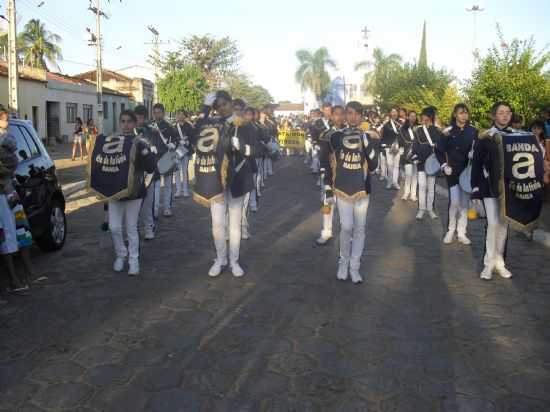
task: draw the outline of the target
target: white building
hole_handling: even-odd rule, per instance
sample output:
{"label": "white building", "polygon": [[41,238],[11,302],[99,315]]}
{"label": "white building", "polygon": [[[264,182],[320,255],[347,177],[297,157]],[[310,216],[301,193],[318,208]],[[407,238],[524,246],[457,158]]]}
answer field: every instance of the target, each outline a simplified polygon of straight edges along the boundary
{"label": "white building", "polygon": [[300,115],[304,115],[304,103],[297,103],[283,102],[278,104],[274,110],[274,115],[277,117],[281,116],[282,117],[287,117],[293,115],[293,116]]}
{"label": "white building", "polygon": [[[91,118],[97,124],[97,97],[95,84],[82,79],[55,73],[47,72],[46,124],[47,135],[50,139],[61,137],[64,142],[71,137],[74,131],[76,118],[81,118],[85,124]],[[118,117],[121,111],[130,108],[129,95],[103,87],[103,134],[111,134],[118,131]]]}

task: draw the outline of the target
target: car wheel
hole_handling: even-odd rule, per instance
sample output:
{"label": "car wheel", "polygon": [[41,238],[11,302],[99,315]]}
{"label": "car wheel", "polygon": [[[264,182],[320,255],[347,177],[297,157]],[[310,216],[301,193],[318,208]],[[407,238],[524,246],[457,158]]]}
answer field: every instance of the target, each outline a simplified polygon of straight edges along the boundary
{"label": "car wheel", "polygon": [[66,218],[64,210],[61,204],[57,201],[53,199],[48,222],[48,227],[44,235],[37,240],[38,245],[43,251],[48,252],[60,250],[64,246],[67,231]]}

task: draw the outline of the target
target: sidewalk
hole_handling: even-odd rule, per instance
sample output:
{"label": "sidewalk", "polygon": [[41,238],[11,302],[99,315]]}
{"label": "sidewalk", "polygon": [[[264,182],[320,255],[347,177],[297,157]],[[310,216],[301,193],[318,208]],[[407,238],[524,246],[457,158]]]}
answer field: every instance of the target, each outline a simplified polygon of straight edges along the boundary
{"label": "sidewalk", "polygon": [[60,144],[53,146],[48,146],[47,150],[52,160],[54,160],[58,176],[62,185],[74,183],[85,180],[87,157],[83,160],[78,159],[74,161],[71,160],[72,150],[72,144],[65,143],[67,144]]}

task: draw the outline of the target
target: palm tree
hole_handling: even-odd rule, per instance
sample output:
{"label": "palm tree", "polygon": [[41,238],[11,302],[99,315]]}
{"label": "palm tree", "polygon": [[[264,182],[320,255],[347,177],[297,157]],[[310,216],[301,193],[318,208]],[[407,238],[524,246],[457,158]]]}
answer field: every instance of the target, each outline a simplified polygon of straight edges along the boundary
{"label": "palm tree", "polygon": [[331,80],[326,68],[336,69],[336,63],[329,55],[328,50],[324,47],[317,49],[313,54],[307,50],[300,50],[295,53],[299,63],[299,67],[295,75],[296,82],[300,84],[302,90],[310,90],[315,96],[319,104],[329,90]]}
{"label": "palm tree", "polygon": [[383,82],[392,71],[400,66],[402,62],[401,56],[395,53],[387,55],[379,48],[375,48],[373,51],[373,57],[372,61],[363,61],[356,64],[354,69],[357,71],[366,69],[367,71],[364,78],[363,88],[365,91],[369,91],[373,89],[377,83]]}
{"label": "palm tree", "polygon": [[61,42],[61,37],[45,29],[45,25],[38,19],[31,19],[26,24],[23,31],[19,37],[21,48],[20,52],[23,57],[24,64],[43,69],[47,69],[47,62],[57,67],[57,61],[62,59],[61,47],[57,44]]}

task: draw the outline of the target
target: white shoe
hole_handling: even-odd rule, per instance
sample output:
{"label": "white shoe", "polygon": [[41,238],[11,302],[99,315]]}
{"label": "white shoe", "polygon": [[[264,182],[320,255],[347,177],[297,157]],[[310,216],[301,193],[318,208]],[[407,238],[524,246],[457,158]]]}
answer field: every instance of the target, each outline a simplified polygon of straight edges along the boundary
{"label": "white shoe", "polygon": [[244,275],[244,271],[238,262],[235,262],[231,263],[231,270],[234,277],[241,277]]}
{"label": "white shoe", "polygon": [[446,234],[443,239],[443,243],[446,244],[450,244],[453,242],[454,238],[454,234],[455,232],[449,230]]}
{"label": "white shoe", "polygon": [[128,275],[131,276],[135,276],[139,275],[140,271],[140,267],[139,262],[138,260],[130,260],[129,262],[129,266]]}
{"label": "white shoe", "polygon": [[399,184],[395,183],[393,185],[392,183],[392,188],[396,190],[400,190],[400,188]]}
{"label": "white shoe", "polygon": [[348,276],[348,265],[347,263],[339,262],[338,266],[337,279],[342,280],[346,280]]}
{"label": "white shoe", "polygon": [[509,279],[513,277],[512,273],[503,265],[499,265],[495,267],[495,270],[502,278]]}
{"label": "white shoe", "polygon": [[328,237],[321,236],[316,240],[316,244],[322,246],[326,245],[332,238],[332,236]]}
{"label": "white shoe", "polygon": [[144,239],[147,240],[153,240],[155,238],[155,234],[153,230],[147,229],[145,231]]}
{"label": "white shoe", "polygon": [[363,279],[361,275],[360,274],[358,269],[354,269],[350,268],[350,274],[352,281],[354,284],[358,284],[363,282]]}
{"label": "white shoe", "polygon": [[165,218],[166,217],[172,217],[173,215],[171,209],[165,209],[163,214]]}
{"label": "white shoe", "polygon": [[183,191],[183,197],[186,198],[190,197],[190,193],[187,191]]}
{"label": "white shoe", "polygon": [[179,190],[177,190],[174,196],[176,198],[180,198],[182,194]]}
{"label": "white shoe", "polygon": [[418,220],[422,220],[424,216],[425,212],[424,210],[419,210],[416,216],[417,221]]}
{"label": "white shoe", "polygon": [[432,210],[431,210],[429,211],[428,212],[428,213],[431,219],[433,220],[438,219],[438,217],[436,213]]}
{"label": "white shoe", "polygon": [[227,261],[221,262],[217,258],[207,274],[211,277],[216,277],[220,275],[224,267],[227,266]]}
{"label": "white shoe", "polygon": [[380,181],[384,181],[385,179],[385,177],[381,175],[380,175],[379,179]]}
{"label": "white shoe", "polygon": [[466,245],[471,245],[472,242],[471,241],[466,235],[460,235],[459,233],[458,238],[458,240],[461,244]]}
{"label": "white shoe", "polygon": [[122,272],[124,268],[125,262],[125,258],[117,257],[113,265],[113,270],[116,272]]}
{"label": "white shoe", "polygon": [[388,190],[392,189],[392,185],[389,183],[387,183],[385,188]]}
{"label": "white shoe", "polygon": [[412,196],[410,197],[410,201],[415,202],[417,202],[417,198]]}
{"label": "white shoe", "polygon": [[493,267],[489,266],[485,266],[483,270],[480,275],[480,278],[484,280],[491,280],[492,278]]}
{"label": "white shoe", "polygon": [[401,200],[405,201],[408,200],[409,196],[409,194],[404,194],[401,198]]}

